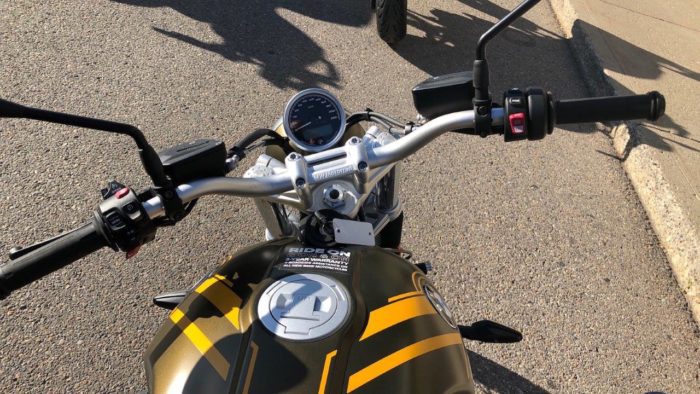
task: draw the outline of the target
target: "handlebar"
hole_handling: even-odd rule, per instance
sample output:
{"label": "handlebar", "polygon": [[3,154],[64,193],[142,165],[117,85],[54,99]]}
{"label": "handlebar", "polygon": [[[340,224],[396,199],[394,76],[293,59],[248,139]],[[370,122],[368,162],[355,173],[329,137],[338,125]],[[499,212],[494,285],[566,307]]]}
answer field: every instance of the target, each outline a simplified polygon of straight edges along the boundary
{"label": "handlebar", "polygon": [[[359,160],[355,148],[348,145],[309,155],[303,157],[304,165],[296,171],[294,179],[286,174],[282,174],[256,178],[236,178],[224,177],[204,179],[178,186],[177,193],[183,202],[188,202],[207,194],[222,194],[246,197],[263,197],[292,190],[299,174],[303,174],[305,183],[312,185],[324,182],[339,171],[357,171]],[[556,119],[555,124],[582,122],[637,119],[644,118],[655,120],[663,115],[665,107],[664,97],[656,91],[643,95],[551,101],[551,96],[547,94],[550,105],[540,105],[535,112],[532,107],[526,116],[530,123],[546,127],[547,119]],[[434,119],[416,128],[409,134],[389,144],[373,147],[366,147],[366,153],[360,155],[370,169],[397,162],[411,155],[440,135],[453,130],[466,130],[466,134],[474,134],[475,115],[473,110],[447,114]],[[143,207],[152,219],[163,214],[162,202],[156,197],[145,202]],[[495,130],[506,123],[505,119],[508,115],[503,108],[492,108],[491,113]],[[545,135],[541,133],[539,138]]]}
{"label": "handlebar", "polygon": [[[402,138],[385,144],[367,144],[353,136],[344,146],[305,156],[290,154],[286,161],[287,173],[255,178],[216,177],[196,180],[177,186],[176,193],[184,204],[208,194],[225,194],[246,197],[264,197],[296,190],[300,196],[307,192],[309,186],[322,183],[338,177],[355,174],[357,182],[366,181],[375,174],[374,169],[397,162],[411,155],[440,135],[453,130],[474,134],[475,116],[473,110],[445,114],[415,128]],[[52,240],[0,267],[0,300],[11,292],[106,246],[125,250],[153,239],[156,230],[148,220],[140,219],[136,211],[144,212],[150,220],[164,215],[163,201],[157,196],[140,202],[132,191],[113,198],[121,199],[128,195],[141,208],[134,210],[122,199],[124,211],[116,222],[111,221],[116,217],[108,213],[117,205],[101,205],[102,211],[92,222]],[[505,108],[492,108],[491,116],[494,133],[505,133],[506,141],[526,138],[539,139],[552,130],[552,123],[560,124],[599,121],[643,119],[656,120],[664,114],[665,98],[656,91],[643,95],[620,97],[606,97],[553,101],[550,94],[538,89],[528,89],[527,94],[517,91],[506,99]],[[119,236],[128,237],[126,244],[115,243],[115,236],[123,226],[122,219],[129,221],[134,218],[139,238],[128,232]],[[106,223],[100,223],[101,219],[107,218]],[[524,136],[515,136],[523,131]]]}
{"label": "handlebar", "polygon": [[554,105],[555,124],[583,123],[622,120],[644,119],[655,121],[663,115],[665,110],[665,99],[659,92],[653,91],[642,95],[620,96],[588,98],[556,101]]}
{"label": "handlebar", "polygon": [[108,245],[104,235],[99,231],[97,223],[93,221],[63,235],[49,243],[18,258],[0,266],[0,298],[4,298],[10,292],[39,279],[59,269]]}

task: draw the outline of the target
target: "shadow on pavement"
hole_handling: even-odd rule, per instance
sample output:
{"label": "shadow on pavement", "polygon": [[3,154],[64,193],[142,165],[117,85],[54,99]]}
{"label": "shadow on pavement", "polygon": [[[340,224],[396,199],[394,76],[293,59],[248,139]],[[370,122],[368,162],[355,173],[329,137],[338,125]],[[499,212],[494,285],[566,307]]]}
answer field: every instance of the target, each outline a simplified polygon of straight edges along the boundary
{"label": "shadow on pavement", "polygon": [[[432,9],[429,16],[408,10],[408,24],[421,32],[417,35],[409,34],[393,49],[412,64],[431,75],[437,75],[471,69],[477,39],[495,23],[465,13],[457,14],[438,9]],[[497,41],[505,41],[513,46],[509,51],[528,53],[532,51],[539,53],[551,53],[554,40],[564,38],[527,20],[521,18],[503,32],[489,45],[487,52],[492,67],[501,65],[499,60],[494,60],[499,56],[493,48]],[[465,4],[491,16],[495,19],[500,19],[510,11],[488,1],[476,0],[460,0]],[[542,73],[538,70],[533,70],[534,57],[530,56],[522,57],[518,56],[514,59],[517,63],[508,64],[508,69],[512,68],[515,73],[524,72],[535,76]],[[492,74],[492,85],[497,85],[498,80],[509,76]]]}
{"label": "shadow on pavement", "polygon": [[143,7],[169,7],[187,17],[208,24],[221,39],[214,42],[206,42],[179,32],[166,30],[153,26],[154,30],[167,36],[218,54],[231,61],[251,63],[259,67],[261,76],[278,87],[300,89],[323,84],[336,87],[340,76],[331,62],[326,59],[324,50],[305,33],[278,14],[278,10],[284,9],[322,21],[349,26],[364,26],[371,20],[371,12],[368,1],[358,0],[271,0],[256,2],[237,0],[215,0],[204,2],[185,0],[112,0],[119,3]]}
{"label": "shadow on pavement", "polygon": [[[258,66],[260,75],[277,87],[299,89],[322,85],[338,87],[339,75],[334,65],[326,58],[324,50],[303,31],[279,15],[278,10],[283,9],[322,21],[348,26],[360,27],[368,24],[372,17],[368,2],[363,0],[271,0],[263,2],[250,2],[239,0],[213,0],[204,4],[186,0],[112,0],[124,4],[145,7],[169,7],[187,17],[208,24],[221,39],[214,42],[206,42],[179,32],[153,27],[155,31],[188,44],[216,53],[234,62],[246,62]],[[394,48],[397,54],[430,75],[438,75],[470,69],[476,41],[493,23],[467,14],[456,14],[433,8],[428,16],[409,10],[408,24],[421,32],[417,35],[410,34]],[[496,99],[502,90],[515,85],[546,85],[546,75],[557,72],[556,59],[549,60],[561,47],[562,36],[539,26],[522,17],[491,43],[488,50],[492,71],[492,91]],[[632,44],[579,20],[574,24],[573,35],[580,34],[582,29],[592,29],[615,49],[620,67],[612,65],[612,71],[644,79],[658,79],[663,71],[675,72],[694,80],[700,80],[700,74]],[[698,141],[689,137],[689,132],[668,115],[654,125],[644,125],[643,143],[664,151],[673,151],[673,143],[697,152]],[[464,4],[495,19],[504,17],[510,11],[488,0],[459,0]],[[508,44],[509,58],[505,58],[496,49]],[[565,130],[577,132],[596,129],[563,126]],[[688,140],[686,144],[670,138],[669,134]]]}
{"label": "shadow on pavement", "polygon": [[[644,49],[636,46],[608,32],[580,20],[576,20],[571,31],[574,36],[584,36],[593,34],[601,38],[611,49],[615,57],[615,61],[606,62],[606,67],[613,72],[635,77],[640,79],[655,80],[659,79],[664,71],[676,73],[686,78],[696,81],[700,81],[700,74],[681,65],[666,59]],[[678,123],[667,113],[664,117],[653,123],[641,121],[630,121],[635,124],[641,138],[639,143],[650,146],[663,151],[674,151],[674,144],[696,152],[700,152],[700,141],[693,138],[685,127]],[[631,95],[645,92],[633,92],[621,84],[614,82],[617,94],[623,95]],[[634,145],[634,141],[629,141],[628,145],[624,150],[621,160],[625,161]],[[615,93],[611,90],[592,92],[596,95],[610,95]],[[597,77],[599,81],[603,81],[606,77],[601,72]],[[664,93],[664,87],[660,85],[655,89]],[[667,102],[667,110],[674,104]],[[685,143],[677,140],[684,139]],[[608,78],[614,81],[613,76]],[[672,136],[677,138],[668,138]]]}
{"label": "shadow on pavement", "polygon": [[[681,65],[657,55],[624,40],[608,32],[586,22],[581,20],[577,20],[572,29],[572,34],[582,34],[581,31],[591,31],[595,34],[601,36],[609,47],[613,50],[617,62],[605,65],[610,68],[610,70],[618,73],[636,77],[642,79],[647,79],[654,80],[660,77],[664,70],[676,73],[687,78],[700,82],[700,74]],[[640,31],[646,28],[643,26],[639,26]]]}
{"label": "shadow on pavement", "polygon": [[468,355],[475,381],[486,388],[489,392],[506,393],[548,393],[548,391],[514,372],[483,356],[468,350]]}
{"label": "shadow on pavement", "polygon": [[[433,76],[471,69],[476,41],[493,23],[465,13],[457,14],[433,8],[427,16],[409,10],[408,25],[418,30],[419,34],[410,34],[394,48],[395,52],[420,69]],[[489,44],[487,51],[491,68],[491,89],[495,99],[499,100],[501,91],[512,86],[525,87],[529,84],[547,86],[546,75],[559,72],[551,65],[557,61],[550,56],[560,50],[562,41],[567,39],[557,33],[545,29],[522,17],[514,23]],[[658,79],[664,71],[675,72],[694,80],[700,80],[700,74],[683,66],[638,47],[611,34],[579,21],[575,24],[573,35],[581,34],[581,29],[594,29],[620,53],[619,61],[623,66],[613,71],[644,79]],[[685,128],[667,115],[652,125],[643,124],[647,130],[642,143],[664,151],[673,151],[673,143],[695,151],[698,141],[691,138]],[[487,0],[460,0],[463,4],[497,19],[504,17],[509,11]],[[563,125],[563,129],[575,132],[597,132],[594,128]],[[497,48],[508,45],[509,58],[504,58]],[[689,140],[687,145],[668,138],[669,134]],[[557,98],[566,98],[566,92],[554,92]],[[594,95],[610,95],[612,92],[593,92]],[[636,94],[630,91],[620,91],[619,94]]]}

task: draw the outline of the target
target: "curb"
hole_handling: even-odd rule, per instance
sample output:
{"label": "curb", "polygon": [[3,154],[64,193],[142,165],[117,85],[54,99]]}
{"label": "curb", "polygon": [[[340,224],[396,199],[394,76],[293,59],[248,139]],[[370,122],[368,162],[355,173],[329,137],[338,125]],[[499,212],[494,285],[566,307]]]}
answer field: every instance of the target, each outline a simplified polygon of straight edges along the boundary
{"label": "curb", "polygon": [[[651,147],[642,143],[639,133],[632,124],[624,122],[613,126],[597,124],[612,140],[613,145],[622,163],[625,171],[635,189],[666,255],[677,282],[687,300],[688,306],[696,322],[700,327],[700,243],[691,223],[678,204],[671,187],[662,172]],[[564,32],[567,37],[575,59],[583,73],[586,84],[591,93],[596,96],[616,95],[617,91],[611,81],[605,74],[603,64],[594,47],[595,34],[575,23],[580,17],[571,0],[549,0],[550,5]]]}

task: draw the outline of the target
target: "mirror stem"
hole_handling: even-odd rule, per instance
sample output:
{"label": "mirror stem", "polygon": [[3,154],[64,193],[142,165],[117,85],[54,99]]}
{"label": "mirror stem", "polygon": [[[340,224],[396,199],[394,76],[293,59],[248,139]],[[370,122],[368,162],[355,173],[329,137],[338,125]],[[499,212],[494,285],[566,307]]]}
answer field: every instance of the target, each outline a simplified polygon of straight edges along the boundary
{"label": "mirror stem", "polygon": [[134,126],[126,124],[46,110],[28,107],[5,100],[0,99],[0,117],[17,118],[24,118],[38,120],[67,125],[104,131],[127,135],[131,137],[136,143],[139,149],[140,156],[145,170],[152,180],[155,186],[162,187],[170,187],[172,186],[165,174],[162,164],[158,155],[140,130]]}
{"label": "mirror stem", "polygon": [[476,50],[476,60],[485,60],[485,48],[487,43],[495,36],[511,24],[514,20],[518,18],[535,6],[541,0],[525,0],[502,19],[500,20],[481,36],[477,43]]}

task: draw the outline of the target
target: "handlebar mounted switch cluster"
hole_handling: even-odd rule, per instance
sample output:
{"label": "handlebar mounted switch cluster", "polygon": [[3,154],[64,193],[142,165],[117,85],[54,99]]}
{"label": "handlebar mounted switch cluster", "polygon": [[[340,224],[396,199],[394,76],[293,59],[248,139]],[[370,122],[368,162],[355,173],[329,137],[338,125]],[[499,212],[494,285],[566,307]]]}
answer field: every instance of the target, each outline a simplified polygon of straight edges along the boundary
{"label": "handlebar mounted switch cluster", "polygon": [[111,181],[107,189],[103,190],[103,200],[98,207],[96,214],[96,221],[101,224],[100,228],[105,239],[109,240],[109,245],[112,249],[126,252],[128,259],[137,253],[141,245],[151,241],[155,238],[156,227],[147,214],[134,191],[117,182]]}
{"label": "handlebar mounted switch cluster", "polygon": [[531,140],[538,140],[544,138],[546,134],[551,134],[553,130],[553,120],[551,114],[551,96],[541,88],[531,87],[524,91],[514,88],[507,91],[504,96],[504,125],[503,129],[504,139],[506,142],[522,140],[526,139]]}

